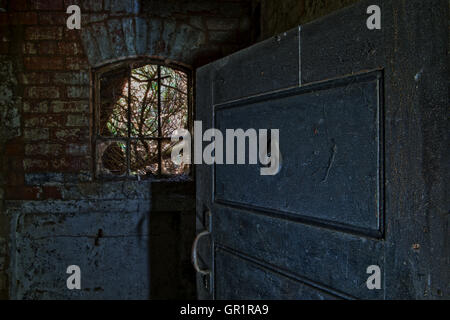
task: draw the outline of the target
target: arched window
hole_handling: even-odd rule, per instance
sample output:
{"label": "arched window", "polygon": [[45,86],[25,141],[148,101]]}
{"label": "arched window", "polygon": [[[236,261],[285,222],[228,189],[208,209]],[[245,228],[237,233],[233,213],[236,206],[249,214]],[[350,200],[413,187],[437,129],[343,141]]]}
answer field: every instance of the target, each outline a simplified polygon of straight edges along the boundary
{"label": "arched window", "polygon": [[94,128],[95,168],[96,176],[105,178],[110,177],[174,176],[189,173],[189,165],[178,166],[171,161],[171,150],[174,144],[170,141],[172,133],[178,129],[191,129],[191,79],[189,70],[170,65],[166,65],[147,60],[129,61],[104,67],[94,72],[94,104],[95,108],[94,117]]}

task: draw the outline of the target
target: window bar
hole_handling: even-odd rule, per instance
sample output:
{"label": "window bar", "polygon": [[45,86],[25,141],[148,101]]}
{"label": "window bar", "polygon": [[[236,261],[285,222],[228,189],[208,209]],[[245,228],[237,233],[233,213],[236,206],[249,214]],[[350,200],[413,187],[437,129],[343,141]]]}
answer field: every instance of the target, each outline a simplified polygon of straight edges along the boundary
{"label": "window bar", "polygon": [[126,145],[127,145],[126,150],[127,171],[126,175],[129,176],[131,175],[131,122],[131,66],[128,66],[128,84],[127,115],[127,121],[128,137]]}
{"label": "window bar", "polygon": [[92,133],[94,138],[92,143],[91,141],[92,150],[94,150],[94,156],[93,167],[94,177],[97,177],[98,173],[97,167],[98,163],[97,157],[98,147],[97,148],[98,141],[98,137],[100,134],[100,120],[99,122],[100,116],[100,81],[101,77],[97,74],[94,74],[94,89],[93,122],[93,128]]}
{"label": "window bar", "polygon": [[[161,121],[161,67],[159,64],[157,69],[158,75],[157,77],[158,81],[157,85],[158,89],[158,97],[157,95],[158,101],[158,138],[162,138]],[[158,176],[161,176],[162,170],[162,164],[161,139],[158,139]]]}
{"label": "window bar", "polygon": [[[194,132],[194,121],[195,117],[194,110],[194,90],[193,81],[194,75],[192,71],[188,71],[186,72],[187,80],[187,99],[188,103],[187,126],[187,130],[192,133]],[[189,164],[189,175],[194,175],[193,169],[194,170],[195,166],[191,165],[193,162],[194,149],[194,145],[192,142],[190,151],[191,153],[191,164]]]}

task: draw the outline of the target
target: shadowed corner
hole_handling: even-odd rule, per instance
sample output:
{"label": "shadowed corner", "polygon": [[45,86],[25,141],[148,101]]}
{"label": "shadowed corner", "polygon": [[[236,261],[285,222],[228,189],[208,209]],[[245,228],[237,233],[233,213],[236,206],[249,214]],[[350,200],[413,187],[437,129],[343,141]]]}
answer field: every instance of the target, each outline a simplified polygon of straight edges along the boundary
{"label": "shadowed corner", "polygon": [[190,248],[195,236],[195,184],[192,180],[186,182],[153,182],[151,186],[151,197],[152,201],[148,226],[149,230],[148,244],[149,250],[150,300],[196,300],[195,272],[190,260]]}

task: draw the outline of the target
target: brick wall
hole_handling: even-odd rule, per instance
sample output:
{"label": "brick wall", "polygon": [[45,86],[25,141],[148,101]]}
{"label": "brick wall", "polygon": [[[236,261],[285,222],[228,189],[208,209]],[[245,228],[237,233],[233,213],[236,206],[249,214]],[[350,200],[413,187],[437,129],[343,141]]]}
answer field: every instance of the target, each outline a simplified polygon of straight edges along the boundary
{"label": "brick wall", "polygon": [[[193,67],[229,53],[249,43],[248,33],[249,7],[233,1],[227,2],[202,1],[186,2],[169,1],[166,7],[155,1],[150,1],[142,8],[134,1],[104,1],[105,7],[98,1],[35,0],[31,1],[10,1],[7,12],[0,13],[0,22],[2,30],[2,53],[14,57],[16,68],[14,72],[18,80],[18,95],[22,96],[21,117],[22,134],[16,139],[7,141],[5,153],[7,157],[6,199],[41,200],[60,196],[57,187],[27,184],[28,173],[64,173],[63,182],[90,178],[89,125],[91,117],[89,106],[90,86],[89,77],[90,67],[125,58],[142,55],[169,58]],[[65,9],[68,5],[79,3],[83,11],[82,30],[70,30],[65,27]]]}
{"label": "brick wall", "polygon": [[[22,95],[21,122],[22,134],[16,139],[8,141],[6,147],[7,162],[6,199],[38,200],[57,197],[59,193],[56,187],[48,188],[41,185],[36,187],[26,183],[28,173],[65,173],[68,180],[72,181],[82,175],[84,179],[90,177],[89,124],[91,117],[89,106],[89,66],[138,55],[170,58],[194,67],[229,53],[247,44],[250,39],[241,36],[248,34],[249,8],[233,1],[205,1],[185,2],[169,1],[166,7],[155,1],[150,1],[142,8],[134,1],[111,1],[104,1],[104,8],[99,1],[82,1],[31,1],[10,1],[7,12],[0,13],[0,23],[2,32],[1,53],[14,57],[19,88],[18,95]],[[68,5],[78,3],[82,6],[83,24],[82,30],[70,30],[65,27],[65,9]]]}
{"label": "brick wall", "polygon": [[82,174],[89,176],[89,167],[90,157],[89,153],[77,153],[72,151],[86,148],[89,144],[89,74],[87,60],[79,41],[79,32],[65,29],[65,15],[62,1],[10,1],[8,13],[0,13],[3,29],[8,31],[2,39],[5,44],[2,48],[15,60],[16,68],[15,73],[18,79],[18,87],[17,94],[22,96],[21,113],[21,135],[15,139],[7,141],[5,152],[6,159],[5,198],[12,200],[42,200],[62,197],[58,186],[46,186],[41,183],[27,183],[31,173],[68,173],[67,177]]}
{"label": "brick wall", "polygon": [[[146,286],[136,284],[139,278],[148,279],[147,271],[152,264],[145,255],[152,248],[153,252],[165,252],[151,246],[156,243],[174,243],[164,236],[180,236],[176,250],[187,251],[193,236],[193,188],[188,183],[180,190],[178,185],[126,182],[101,183],[93,180],[91,169],[90,130],[90,68],[121,59],[143,56],[172,60],[194,68],[229,54],[254,42],[287,30],[351,3],[356,0],[329,1],[325,0],[280,1],[268,0],[243,1],[229,0],[160,1],[116,0],[0,0],[0,261],[0,298],[139,298],[158,297],[157,293],[149,293],[150,283]],[[65,265],[78,263],[87,271],[83,292],[68,292],[65,286]],[[66,29],[66,8],[74,3],[80,5],[82,12],[82,30]],[[187,257],[182,255],[183,264],[169,270],[172,274],[191,271]],[[110,282],[126,273],[136,274],[136,278],[126,278],[111,288]],[[142,228],[144,219],[154,220],[155,229]],[[179,291],[179,298],[193,293],[185,282],[185,292]],[[155,264],[154,269],[165,270],[161,265]],[[158,201],[152,198],[158,189]],[[98,240],[100,229],[104,240]],[[155,285],[161,289],[161,282]]]}
{"label": "brick wall", "polygon": [[[150,187],[152,183],[121,182],[101,183],[94,180],[91,173],[90,126],[92,115],[90,108],[90,73],[92,67],[131,57],[148,56],[172,60],[193,68],[247,46],[251,39],[250,29],[252,16],[250,1],[147,1],[125,0],[84,1],[76,0],[0,0],[0,119],[2,127],[0,148],[0,298],[148,298],[150,285],[137,284],[139,278],[148,279],[147,273],[150,263],[144,253],[150,249],[149,238],[161,239],[160,233],[175,237],[175,230],[183,232],[176,250],[186,252],[194,234],[194,216],[192,184],[187,184],[180,190],[177,184]],[[69,292],[65,287],[65,266],[78,263],[90,273],[84,276],[85,284],[83,292]],[[73,4],[80,5],[82,12],[82,30],[66,29],[66,8]],[[145,219],[156,219],[153,224],[162,226],[160,230],[139,229]],[[186,272],[189,258],[181,255],[183,263],[173,267],[172,273]],[[178,297],[185,297],[193,292],[188,280],[184,289],[178,290]],[[108,283],[129,272],[137,278],[125,278],[113,287]],[[152,188],[165,190],[165,194],[156,201],[152,200]],[[174,194],[184,202],[183,206],[176,206],[169,197]],[[94,245],[100,228],[104,234],[104,240]],[[169,214],[174,223],[163,223],[165,213]]]}

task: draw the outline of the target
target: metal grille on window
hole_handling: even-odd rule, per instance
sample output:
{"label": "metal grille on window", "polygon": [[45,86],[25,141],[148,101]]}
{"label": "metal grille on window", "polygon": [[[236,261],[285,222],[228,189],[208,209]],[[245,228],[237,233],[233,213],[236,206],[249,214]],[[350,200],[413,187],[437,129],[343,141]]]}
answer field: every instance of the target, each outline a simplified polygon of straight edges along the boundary
{"label": "metal grille on window", "polygon": [[170,176],[188,174],[190,169],[187,164],[176,165],[171,160],[171,152],[174,144],[171,140],[171,135],[178,129],[189,129],[190,81],[188,74],[183,71],[160,65],[140,63],[130,63],[110,70],[105,70],[96,76],[96,133],[95,137],[96,159],[95,167],[97,176],[104,177],[151,176]]}

